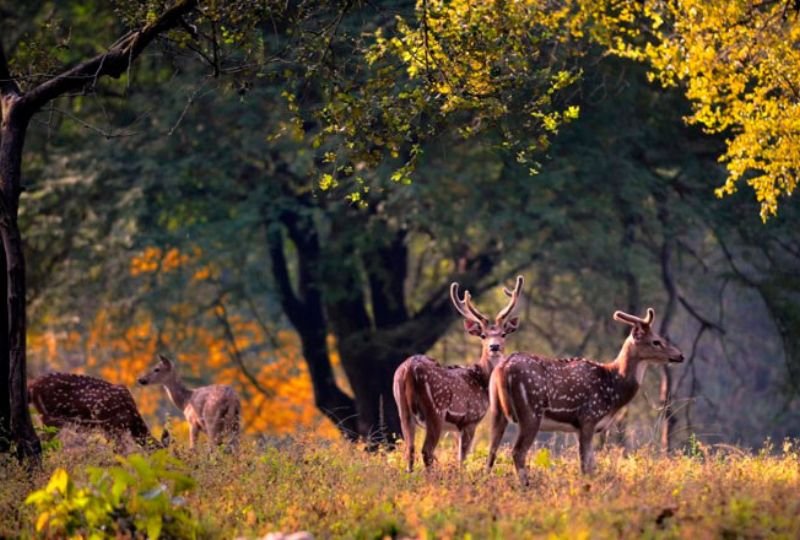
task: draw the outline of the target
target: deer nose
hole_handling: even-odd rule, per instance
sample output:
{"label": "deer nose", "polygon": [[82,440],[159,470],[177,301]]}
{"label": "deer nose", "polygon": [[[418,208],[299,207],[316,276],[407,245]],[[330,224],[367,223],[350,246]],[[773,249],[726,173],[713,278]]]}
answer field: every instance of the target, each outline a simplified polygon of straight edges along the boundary
{"label": "deer nose", "polygon": [[491,344],[489,347],[490,351],[493,352],[499,352],[500,350],[500,344]]}
{"label": "deer nose", "polygon": [[141,377],[137,379],[138,384],[142,385],[146,385],[147,384],[147,380],[143,377]]}

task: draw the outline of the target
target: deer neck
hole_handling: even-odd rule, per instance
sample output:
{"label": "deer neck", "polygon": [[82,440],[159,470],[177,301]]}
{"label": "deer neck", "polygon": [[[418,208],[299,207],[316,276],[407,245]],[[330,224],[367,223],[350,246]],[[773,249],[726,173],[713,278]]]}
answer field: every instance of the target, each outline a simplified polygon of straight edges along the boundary
{"label": "deer neck", "polygon": [[178,409],[183,410],[191,399],[193,391],[184,385],[177,376],[163,383],[163,385],[169,398]]}
{"label": "deer neck", "polygon": [[626,382],[636,389],[641,385],[647,365],[647,363],[636,354],[632,341],[628,337],[625,341],[615,361],[611,364],[611,368]]}
{"label": "deer neck", "polygon": [[492,353],[484,349],[482,352],[478,365],[480,368],[482,373],[485,377],[487,382],[495,366],[503,359],[503,355],[500,353]]}

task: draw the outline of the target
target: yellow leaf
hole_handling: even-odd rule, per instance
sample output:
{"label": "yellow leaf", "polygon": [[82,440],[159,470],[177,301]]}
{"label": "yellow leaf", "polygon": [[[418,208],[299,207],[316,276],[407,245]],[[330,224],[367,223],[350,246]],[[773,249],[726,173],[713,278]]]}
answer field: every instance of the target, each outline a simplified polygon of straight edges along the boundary
{"label": "yellow leaf", "polygon": [[49,512],[42,512],[38,517],[35,528],[37,532],[41,532],[46,526],[50,516]]}
{"label": "yellow leaf", "polygon": [[66,494],[68,486],[69,480],[68,474],[66,470],[62,468],[58,468],[53,473],[45,490],[50,493],[57,493]]}

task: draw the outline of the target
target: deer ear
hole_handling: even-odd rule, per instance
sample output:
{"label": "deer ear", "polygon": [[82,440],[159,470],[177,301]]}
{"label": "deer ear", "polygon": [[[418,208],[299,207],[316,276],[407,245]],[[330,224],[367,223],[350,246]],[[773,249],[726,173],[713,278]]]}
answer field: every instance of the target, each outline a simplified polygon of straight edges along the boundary
{"label": "deer ear", "polygon": [[519,317],[514,317],[504,322],[503,329],[506,334],[509,334],[514,332],[518,329],[519,325]]}
{"label": "deer ear", "polygon": [[165,356],[161,354],[158,354],[159,360],[163,363],[171,366],[173,363],[170,359]]}
{"label": "deer ear", "polygon": [[480,336],[482,333],[482,329],[481,325],[477,322],[469,319],[464,319],[464,325],[465,329],[468,334],[476,336]]}

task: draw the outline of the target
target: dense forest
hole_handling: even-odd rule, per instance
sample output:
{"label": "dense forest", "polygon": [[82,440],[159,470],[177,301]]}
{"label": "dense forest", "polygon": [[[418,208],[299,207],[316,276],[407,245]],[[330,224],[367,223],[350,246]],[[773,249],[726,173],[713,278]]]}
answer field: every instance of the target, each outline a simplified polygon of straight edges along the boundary
{"label": "dense forest", "polygon": [[[471,1],[83,0],[0,0],[0,470],[8,491],[1,496],[0,537],[31,527],[56,537],[100,530],[90,519],[112,519],[119,537],[224,537],[279,528],[308,529],[324,537],[461,537],[582,536],[598,522],[615,536],[641,536],[653,531],[704,536],[797,534],[797,510],[781,504],[798,484],[796,439],[800,430],[800,211],[791,195],[797,186],[800,91],[800,7],[793,1]],[[532,463],[534,485],[547,486],[532,518],[525,490],[497,500],[508,488],[509,462],[501,456],[498,475],[485,477],[472,456],[460,470],[445,457],[440,477],[400,473],[401,429],[392,377],[406,357],[424,353],[448,366],[477,364],[484,338],[450,287],[455,281],[485,313],[496,313],[508,302],[502,291],[520,275],[525,279],[505,351],[612,361],[631,330],[614,311],[656,317],[653,330],[681,349],[685,362],[651,367],[636,397],[602,439],[601,476],[584,483],[563,435],[542,435]],[[92,438],[54,439],[33,380],[52,372],[87,374],[109,381],[144,419],[172,449],[114,458],[117,448]],[[241,400],[242,460],[195,454],[195,431],[174,418],[181,397],[146,382],[175,365],[190,388],[229,384]],[[238,495],[227,490],[226,477],[254,484]],[[701,499],[701,519],[684,514],[688,503]],[[486,430],[480,428],[475,456],[485,457]],[[310,474],[325,480],[300,491]],[[622,523],[612,509],[632,508]]]}

